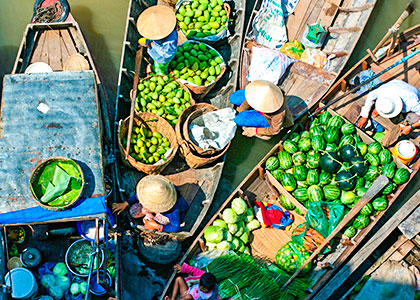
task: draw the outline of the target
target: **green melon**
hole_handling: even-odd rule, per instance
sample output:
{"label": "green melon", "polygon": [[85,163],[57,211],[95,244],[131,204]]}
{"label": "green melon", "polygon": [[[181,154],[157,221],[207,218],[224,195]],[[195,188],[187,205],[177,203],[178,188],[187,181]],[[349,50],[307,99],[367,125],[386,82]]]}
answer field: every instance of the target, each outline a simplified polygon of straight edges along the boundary
{"label": "green melon", "polygon": [[300,137],[299,133],[295,132],[293,132],[293,134],[292,132],[288,138],[290,140],[296,143],[299,141]]}
{"label": "green melon", "polygon": [[290,168],[293,164],[292,158],[290,154],[286,151],[280,151],[278,154],[279,164],[280,168],[284,170],[286,170]]}
{"label": "green melon", "polygon": [[355,188],[364,187],[365,185],[365,179],[363,177],[359,177],[356,182],[356,184]]}
{"label": "green melon", "polygon": [[366,192],[368,189],[364,187],[357,187],[355,190],[357,195],[359,198],[363,197]]}
{"label": "green melon", "polygon": [[296,153],[298,151],[298,147],[297,143],[291,140],[287,140],[283,142],[283,149],[289,153],[292,154]]}
{"label": "green melon", "polygon": [[323,199],[323,193],[321,187],[320,187],[317,185],[311,185],[308,189],[308,201],[311,202],[322,201]]}
{"label": "green melon", "polygon": [[314,126],[316,127],[312,127],[309,132],[310,132],[312,137],[318,136],[322,136],[324,131],[320,126]]}
{"label": "green melon", "polygon": [[380,175],[380,171],[378,167],[372,165],[368,167],[367,171],[364,176],[365,180],[368,181],[372,182]]}
{"label": "green melon", "polygon": [[353,157],[357,156],[357,152],[356,147],[350,144],[347,144],[340,147],[340,156],[342,160],[346,162],[350,162]]}
{"label": "green melon", "polygon": [[355,219],[353,222],[353,227],[356,229],[360,229],[364,228],[369,225],[370,221],[369,217],[365,215],[361,214],[359,214]]}
{"label": "green melon", "polygon": [[356,145],[356,147],[361,155],[364,156],[367,152],[367,148],[368,148],[366,144],[362,142],[357,142]]}
{"label": "green melon", "polygon": [[331,114],[327,111],[325,110],[320,114],[319,119],[321,124],[326,125],[327,125],[329,120],[330,120],[331,116]]}
{"label": "green melon", "polygon": [[326,145],[324,138],[323,139],[322,135],[317,135],[313,137],[311,141],[312,148],[316,151],[324,150],[324,149]]}
{"label": "green melon", "polygon": [[344,233],[344,235],[350,239],[356,235],[356,229],[352,226],[351,226],[347,228],[346,229]]}
{"label": "green melon", "polygon": [[271,173],[276,180],[281,181],[282,173],[283,175],[284,171],[280,169],[276,169],[276,170],[271,171]]}
{"label": "green melon", "polygon": [[370,152],[369,152],[365,155],[365,158],[371,165],[375,166],[379,166],[380,162],[380,160],[378,156]]}
{"label": "green melon", "polygon": [[291,192],[296,189],[297,185],[296,181],[292,174],[287,173],[283,173],[281,177],[281,183],[283,186],[287,191]]}
{"label": "green melon", "polygon": [[310,139],[311,137],[311,135],[309,131],[303,131],[302,130],[300,139]]}
{"label": "green melon", "polygon": [[282,194],[280,196],[280,203],[283,207],[283,208],[287,210],[291,210],[295,209],[296,206],[288,199]]}
{"label": "green melon", "polygon": [[332,143],[327,143],[324,150],[326,151],[324,152],[337,152],[338,150],[338,146],[336,144]]}
{"label": "green melon", "polygon": [[383,196],[384,195],[388,195],[391,194],[394,190],[396,186],[394,183],[390,182],[389,182],[382,191]]}
{"label": "green melon", "polygon": [[386,164],[382,167],[382,174],[391,179],[394,177],[396,169],[396,165],[392,160],[390,163]]}
{"label": "green melon", "polygon": [[382,149],[382,145],[379,142],[375,141],[368,145],[367,150],[368,152],[373,154],[378,155]]}
{"label": "green melon", "polygon": [[319,153],[312,150],[307,154],[307,165],[312,169],[313,169],[317,168],[320,164],[321,155]]}
{"label": "green melon", "polygon": [[340,148],[346,145],[354,145],[355,141],[353,137],[354,136],[348,135],[343,136],[341,139],[340,139],[338,147]]}
{"label": "green melon", "polygon": [[377,211],[382,211],[386,209],[388,205],[388,201],[384,198],[386,197],[377,197],[379,198],[375,198],[372,202],[373,209],[375,209]]}
{"label": "green melon", "polygon": [[297,181],[302,181],[306,180],[308,172],[308,170],[305,166],[301,165],[297,165],[293,166],[293,175]]}
{"label": "green melon", "polygon": [[321,169],[329,173],[336,173],[340,168],[340,163],[338,155],[334,152],[327,152],[323,154],[320,161],[320,165]]}
{"label": "green melon", "polygon": [[315,185],[319,183],[319,175],[317,170],[309,170],[307,173],[307,177],[306,181],[308,184],[309,185]]}
{"label": "green melon", "polygon": [[404,168],[401,168],[397,169],[393,178],[393,182],[398,185],[407,182],[410,176],[410,174],[408,170]]}
{"label": "green melon", "polygon": [[355,203],[358,198],[356,194],[352,191],[342,191],[341,195],[340,200],[342,203],[342,204],[349,205]]}
{"label": "green melon", "polygon": [[370,215],[373,211],[373,207],[371,203],[367,203],[360,211],[361,214],[369,216],[367,215]]}
{"label": "green melon", "polygon": [[298,188],[292,193],[294,197],[294,198],[300,202],[304,202],[308,200],[308,192],[307,188]]}
{"label": "green melon", "polygon": [[353,175],[359,176],[363,176],[367,171],[368,167],[368,163],[363,157],[359,156],[355,156],[349,161],[351,162],[350,171]]}
{"label": "green melon", "polygon": [[353,124],[349,123],[346,123],[341,126],[341,131],[343,135],[348,135],[353,134],[356,130],[355,131],[355,126]]}
{"label": "green melon", "polygon": [[332,116],[327,124],[328,127],[336,127],[341,128],[341,127],[344,123],[344,121],[340,116],[336,115],[334,116]]}
{"label": "green melon", "polygon": [[334,199],[339,199],[341,194],[341,191],[337,186],[333,185],[327,185],[323,187],[323,191],[325,199],[331,201],[336,200]]}
{"label": "green melon", "polygon": [[390,151],[387,149],[382,149],[379,154],[378,156],[380,160],[380,164],[383,165],[389,164],[392,160],[392,156]]}
{"label": "green melon", "polygon": [[339,138],[339,129],[336,127],[331,126],[333,127],[328,127],[326,131],[325,131],[323,136],[326,142],[328,143],[332,143],[336,142]]}
{"label": "green melon", "polygon": [[292,160],[295,165],[301,165],[306,163],[306,154],[302,152],[297,152],[292,155]]}
{"label": "green melon", "polygon": [[332,175],[329,173],[323,170],[322,170],[320,174],[319,175],[319,183],[322,185],[326,185],[330,183],[331,181]]}
{"label": "green melon", "polygon": [[302,137],[298,142],[298,147],[300,151],[304,152],[308,152],[311,148],[311,139]]}
{"label": "green melon", "polygon": [[355,186],[357,178],[349,172],[347,171],[342,171],[337,174],[335,179],[338,184],[340,189],[344,191],[348,191],[353,189]]}
{"label": "green melon", "polygon": [[279,161],[277,157],[276,157],[273,156],[268,158],[265,164],[266,169],[270,171],[272,171],[278,168],[279,166]]}

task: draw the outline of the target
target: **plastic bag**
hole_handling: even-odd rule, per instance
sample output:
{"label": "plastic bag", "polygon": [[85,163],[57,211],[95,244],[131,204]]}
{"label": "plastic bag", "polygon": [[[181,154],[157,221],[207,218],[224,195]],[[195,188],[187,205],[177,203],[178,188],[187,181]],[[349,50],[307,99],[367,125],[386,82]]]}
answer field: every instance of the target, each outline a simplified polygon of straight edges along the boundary
{"label": "plastic bag", "polygon": [[306,48],[302,54],[301,57],[301,61],[305,62],[319,68],[323,68],[326,66],[327,62],[327,55],[322,51],[318,49],[308,48]]}
{"label": "plastic bag", "polygon": [[[334,229],[340,222],[344,216],[344,205],[339,204],[330,202],[316,201],[309,204],[308,211],[305,217],[307,225],[308,225],[317,231],[326,238]],[[328,217],[326,213],[330,215]]]}
{"label": "plastic bag", "polygon": [[[351,79],[350,82],[351,85],[357,86],[365,82],[375,76],[376,74],[375,72],[369,69],[367,70],[362,71]],[[372,81],[360,87],[361,88],[355,92],[360,95],[361,95],[370,90],[375,88],[378,85],[382,83],[382,80],[379,78],[377,78]]]}
{"label": "plastic bag", "polygon": [[283,45],[280,49],[280,52],[290,57],[295,59],[300,60],[301,56],[305,49],[301,43],[295,40],[294,42],[288,42]]}
{"label": "plastic bag", "polygon": [[[228,18],[225,25],[226,28],[222,30],[218,33],[214,35],[203,37],[191,36],[193,37],[188,37],[188,39],[200,41],[212,42],[216,42],[223,39],[227,38],[230,34],[228,30],[229,22],[229,18]],[[176,5],[175,7],[177,12],[178,12],[178,10],[182,4],[192,2],[191,0],[179,0]],[[187,34],[183,32],[186,36]]]}
{"label": "plastic bag", "polygon": [[[280,248],[276,256],[276,262],[279,267],[288,273],[292,274],[297,271],[304,262],[309,258],[309,254],[304,247],[293,241],[290,241],[285,245]],[[311,269],[311,263],[305,266],[305,267],[300,274],[303,275]]]}
{"label": "plastic bag", "polygon": [[234,251],[230,250],[213,250],[209,251],[206,251],[199,254],[195,256],[189,261],[189,265],[197,268],[205,270],[205,267],[209,265],[212,261],[218,257],[230,254],[236,254]]}
{"label": "plastic bag", "polygon": [[252,49],[252,54],[251,61],[247,78],[248,81],[262,80],[266,80],[276,84],[284,74],[291,63],[293,63],[293,59],[290,58],[286,55],[278,51],[263,47],[254,46]]}

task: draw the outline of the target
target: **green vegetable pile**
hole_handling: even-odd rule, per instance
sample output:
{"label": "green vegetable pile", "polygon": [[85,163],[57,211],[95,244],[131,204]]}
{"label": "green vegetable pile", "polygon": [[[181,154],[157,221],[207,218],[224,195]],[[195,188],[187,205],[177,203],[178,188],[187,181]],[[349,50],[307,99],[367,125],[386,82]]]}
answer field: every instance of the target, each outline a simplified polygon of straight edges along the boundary
{"label": "green vegetable pile", "polygon": [[171,61],[170,66],[175,77],[197,86],[207,86],[213,83],[221,73],[224,66],[224,62],[220,54],[213,48],[203,43],[194,42],[188,41],[179,46],[173,60]]}
{"label": "green vegetable pile", "polygon": [[191,105],[190,93],[187,89],[183,87],[170,75],[155,75],[151,77],[143,79],[138,86],[138,95],[136,99],[135,106],[136,111],[141,112],[150,112],[158,115],[164,118],[174,126],[183,110]]}
{"label": "green vegetable pile", "polygon": [[[370,222],[369,215],[375,215],[388,207],[387,197],[400,185],[408,181],[410,174],[406,168],[398,168],[392,157],[391,153],[378,142],[373,142],[368,145],[363,142],[356,132],[354,124],[347,123],[339,116],[332,116],[328,111],[324,111],[309,124],[309,131],[293,132],[283,143],[283,150],[279,152],[277,156],[273,156],[267,159],[265,166],[287,191],[291,192],[295,199],[307,207],[311,202],[322,201],[330,201],[345,205],[348,212],[366,192],[380,174],[386,175],[391,181],[384,189],[381,195],[366,205],[343,234],[349,238],[355,236],[357,230],[366,227]],[[281,204],[288,210],[294,209],[294,205],[284,197],[280,197]]]}
{"label": "green vegetable pile", "polygon": [[[165,155],[170,148],[170,143],[167,138],[162,136],[162,134],[157,131],[152,132],[143,125],[137,126],[134,125],[131,139],[129,155],[135,159],[135,160],[145,164],[153,164],[161,160],[166,160]],[[126,148],[126,138],[124,138],[122,142],[124,149]]]}
{"label": "green vegetable pile", "polygon": [[307,297],[306,291],[310,286],[308,280],[301,278],[295,278],[286,289],[281,291],[280,289],[287,281],[291,277],[287,273],[274,265],[263,261],[256,261],[253,257],[246,255],[226,254],[215,259],[206,267],[206,271],[211,272],[216,278],[218,283],[220,298],[223,299],[227,298],[236,299],[283,300],[303,299]]}
{"label": "green vegetable pile", "polygon": [[[279,250],[276,256],[276,262],[278,266],[288,273],[292,274],[297,271],[302,264],[310,257],[309,252],[301,245],[294,241],[290,241],[285,245],[281,248]],[[308,264],[302,271],[302,274],[304,274],[311,269],[311,264]]]}
{"label": "green vegetable pile", "polygon": [[189,38],[201,38],[217,34],[228,28],[228,18],[226,10],[222,7],[224,6],[223,0],[201,0],[199,1],[195,0],[193,1],[187,1],[182,4],[177,11],[176,16],[178,20],[178,25],[183,33]]}
{"label": "green vegetable pile", "polygon": [[250,232],[260,227],[260,222],[256,219],[254,219],[253,209],[248,207],[246,202],[241,198],[236,198],[232,200],[231,207],[223,210],[222,215],[223,219],[218,219],[214,220],[213,224],[205,229],[204,236],[208,250],[212,250],[216,249],[221,250],[232,250],[238,253],[243,253],[250,254],[249,247],[245,246],[249,243],[249,238]]}

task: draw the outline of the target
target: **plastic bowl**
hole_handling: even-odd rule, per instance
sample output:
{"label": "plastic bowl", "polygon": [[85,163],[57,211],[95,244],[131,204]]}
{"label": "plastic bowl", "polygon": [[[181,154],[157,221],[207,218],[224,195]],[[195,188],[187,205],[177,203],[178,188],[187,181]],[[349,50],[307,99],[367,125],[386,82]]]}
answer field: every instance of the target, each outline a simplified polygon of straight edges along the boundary
{"label": "plastic bowl", "polygon": [[[72,243],[67,250],[65,256],[65,262],[67,267],[70,271],[72,273],[77,276],[82,277],[88,277],[89,270],[84,274],[78,272],[81,272],[77,270],[76,267],[72,266],[72,263],[79,263],[81,262],[73,261],[69,261],[70,258],[73,252],[74,251],[78,249],[76,248],[82,246],[81,243],[85,243],[89,244],[92,248],[92,251],[89,251],[89,253],[84,253],[83,256],[88,258],[88,266],[90,262],[90,255],[93,251],[94,247],[90,241],[84,239],[80,239]],[[104,261],[104,254],[102,249],[99,249],[99,253],[100,259],[99,267],[101,267]],[[96,270],[96,266],[94,265],[94,266]],[[87,269],[89,268],[84,268]]]}
{"label": "plastic bowl", "polygon": [[[91,278],[89,291],[93,294],[98,295],[103,295],[107,293],[107,291],[102,285],[98,284],[97,283],[97,271],[93,271],[95,272],[92,272],[92,276]],[[106,277],[106,281],[109,287],[112,283],[112,278],[110,274],[107,272],[102,271],[104,270],[100,270],[100,278],[102,281],[105,275]],[[106,275],[103,274],[105,273]]]}

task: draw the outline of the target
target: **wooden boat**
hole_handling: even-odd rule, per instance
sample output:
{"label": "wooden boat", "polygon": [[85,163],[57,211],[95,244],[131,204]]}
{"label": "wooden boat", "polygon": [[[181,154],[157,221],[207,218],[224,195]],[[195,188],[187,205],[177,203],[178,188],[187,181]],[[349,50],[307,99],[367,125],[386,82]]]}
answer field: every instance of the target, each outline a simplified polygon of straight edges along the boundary
{"label": "wooden boat", "polygon": [[[221,175],[224,163],[224,156],[213,163],[197,169],[191,169],[177,154],[175,158],[162,173],[170,179],[178,187],[190,206],[184,221],[185,225],[181,227],[180,231],[175,233],[155,233],[161,236],[169,236],[179,241],[192,236],[199,226],[207,212],[213,200]],[[130,104],[130,91],[133,87],[133,82],[136,52],[140,36],[136,28],[136,21],[141,12],[154,2],[146,2],[130,1],[128,12],[118,83],[118,87],[115,111],[115,121],[123,119],[129,116]],[[205,98],[204,102],[210,103],[218,108],[230,107],[228,100],[230,94],[235,91],[238,73],[237,71],[244,23],[245,1],[234,1],[236,16],[234,28],[234,34],[225,41],[213,46],[222,54],[229,68],[220,80]],[[117,179],[122,202],[134,193],[136,184],[145,174],[124,166],[117,155]],[[132,226],[143,232],[148,230],[133,219]],[[140,78],[145,77],[145,69],[148,62],[142,61]],[[114,137],[117,137],[118,123],[114,128]],[[119,145],[116,140],[113,145]]]}
{"label": "wooden boat", "polygon": [[[105,179],[107,175],[112,178],[112,165],[104,165],[104,157],[109,154],[104,146],[111,142],[106,94],[92,56],[78,24],[70,15],[69,22],[57,23],[30,24],[26,27],[11,76],[6,74],[3,83],[2,114],[1,124],[2,130],[2,155],[6,153],[15,158],[2,161],[1,207],[0,222],[3,233],[1,237],[0,274],[0,284],[4,284],[4,277],[12,243],[5,233],[14,226],[22,226],[26,233],[25,243],[17,244],[19,252],[28,247],[35,247],[41,251],[42,263],[46,261],[64,262],[67,247],[81,236],[77,233],[76,226],[78,221],[94,220],[106,228],[108,214],[106,208],[106,198],[111,197],[112,181],[108,183],[110,190],[106,188]],[[83,171],[87,185],[80,199],[71,211],[52,211],[39,207],[32,198],[28,184],[31,173],[38,163],[52,156],[70,157],[78,162]],[[114,291],[109,287],[114,297],[120,300],[119,259],[119,238],[115,235],[109,237],[116,243],[114,253],[116,273]],[[66,58],[78,53],[84,61],[84,71],[72,71],[72,67],[66,66]],[[25,74],[26,67],[36,62],[44,62],[52,68],[53,72]],[[11,299],[10,291],[2,290],[0,298]],[[53,232],[62,231],[63,227],[68,229],[63,236],[53,237]],[[35,109],[41,102],[46,109]],[[17,146],[16,143],[24,142],[26,147]],[[109,243],[106,237],[107,242],[101,242],[102,247]],[[83,107],[83,114],[79,111],[78,106]],[[97,206],[96,212],[90,209]]]}
{"label": "wooden boat", "polygon": [[[418,224],[420,197],[420,193],[416,192],[391,218],[369,239],[362,249],[355,253],[342,269],[321,289],[314,299],[354,299],[369,277],[380,267],[387,261],[394,261],[406,267],[414,266],[419,268],[419,254],[420,240]],[[380,251],[381,256],[373,255],[373,251]],[[380,250],[385,245],[392,245]],[[389,278],[391,282],[394,278]]]}
{"label": "wooden boat", "polygon": [[[328,1],[314,1],[307,0],[298,2],[293,14],[289,16],[286,22],[287,32],[289,41],[301,41],[307,25],[321,21],[321,25],[329,28],[330,36],[321,49],[327,53],[336,55],[326,70],[318,68],[301,61],[295,61],[280,81],[279,85],[285,95],[292,113],[297,118],[304,112],[317,104],[322,97],[337,79],[347,62],[359,39],[375,5],[375,0],[358,1],[354,0],[344,1],[340,0]],[[245,88],[248,83],[247,79],[252,53],[252,46],[257,45],[252,38],[252,24],[264,1],[259,0],[255,3],[246,32],[241,57],[239,88]]]}

